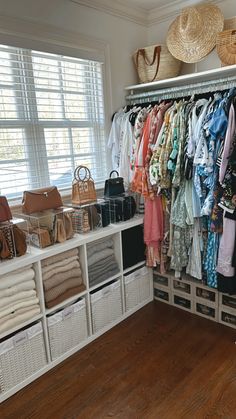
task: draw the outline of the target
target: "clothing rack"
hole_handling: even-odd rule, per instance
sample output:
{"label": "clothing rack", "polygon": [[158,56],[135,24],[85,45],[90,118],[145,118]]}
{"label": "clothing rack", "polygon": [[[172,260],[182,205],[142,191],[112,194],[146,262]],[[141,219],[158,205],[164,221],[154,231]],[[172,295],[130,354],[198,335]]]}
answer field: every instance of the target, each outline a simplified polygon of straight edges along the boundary
{"label": "clothing rack", "polygon": [[139,104],[143,102],[144,99],[147,102],[169,99],[175,99],[179,98],[193,95],[219,91],[226,90],[236,86],[236,74],[234,75],[214,80],[203,81],[195,83],[181,85],[173,87],[165,88],[161,88],[157,90],[143,92],[134,94],[134,90],[130,87],[131,94],[126,96],[126,102],[131,105],[135,104]]}

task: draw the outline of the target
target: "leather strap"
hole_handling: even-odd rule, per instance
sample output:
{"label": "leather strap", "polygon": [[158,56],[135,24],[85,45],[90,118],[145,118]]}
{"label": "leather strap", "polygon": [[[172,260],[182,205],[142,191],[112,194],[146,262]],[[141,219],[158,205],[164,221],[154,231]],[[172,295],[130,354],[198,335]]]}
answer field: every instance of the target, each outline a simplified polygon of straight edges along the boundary
{"label": "leather strap", "polygon": [[136,66],[138,70],[138,64],[139,56],[141,55],[143,58],[146,65],[149,66],[149,67],[154,65],[155,61],[156,60],[157,60],[156,65],[156,69],[155,74],[152,80],[149,81],[152,82],[155,80],[159,69],[160,59],[161,47],[160,45],[156,45],[153,52],[153,57],[151,61],[149,61],[147,57],[145,48],[141,49],[138,50],[136,56]]}

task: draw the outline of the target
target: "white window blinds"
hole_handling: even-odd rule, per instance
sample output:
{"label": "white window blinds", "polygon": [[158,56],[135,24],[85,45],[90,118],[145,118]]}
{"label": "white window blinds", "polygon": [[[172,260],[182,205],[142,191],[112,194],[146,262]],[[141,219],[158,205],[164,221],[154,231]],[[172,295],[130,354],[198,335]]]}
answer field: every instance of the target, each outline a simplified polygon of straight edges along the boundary
{"label": "white window blinds", "polygon": [[104,106],[102,72],[102,63],[94,61],[4,46],[0,44],[0,194],[6,195],[10,198],[16,198],[22,196],[22,191],[51,185],[55,185],[62,190],[70,188],[75,167],[82,164],[89,168],[96,183],[103,182],[106,174],[106,163],[104,123]]}

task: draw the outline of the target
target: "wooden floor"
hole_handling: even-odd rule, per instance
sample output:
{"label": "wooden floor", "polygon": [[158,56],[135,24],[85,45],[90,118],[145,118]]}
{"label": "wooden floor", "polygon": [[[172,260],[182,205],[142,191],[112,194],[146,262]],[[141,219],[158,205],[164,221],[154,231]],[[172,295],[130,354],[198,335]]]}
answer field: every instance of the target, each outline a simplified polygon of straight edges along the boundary
{"label": "wooden floor", "polygon": [[236,419],[236,330],[223,326],[161,303],[153,302],[61,364],[0,405],[0,419],[72,419],[109,418],[136,419],[152,418],[159,419],[197,418],[214,419],[220,418],[227,419]]}

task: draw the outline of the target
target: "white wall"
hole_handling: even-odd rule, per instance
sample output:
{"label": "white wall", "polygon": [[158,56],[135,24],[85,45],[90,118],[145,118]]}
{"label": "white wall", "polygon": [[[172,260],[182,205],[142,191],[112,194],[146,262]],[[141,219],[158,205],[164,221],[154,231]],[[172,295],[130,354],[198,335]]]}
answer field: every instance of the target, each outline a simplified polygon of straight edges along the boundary
{"label": "white wall", "polygon": [[[195,64],[183,64],[181,74],[203,71],[206,70],[220,67],[221,63],[218,57],[215,48],[210,54],[201,61]],[[174,15],[171,19],[165,21],[158,24],[152,25],[148,30],[148,45],[165,43],[166,35],[170,24],[174,21],[175,17]],[[223,1],[217,2],[217,5],[220,9],[224,15],[225,19],[230,18],[236,15],[235,0],[225,0]],[[201,2],[197,1],[196,0],[196,4]]]}
{"label": "white wall", "polygon": [[[91,39],[104,41],[108,46],[110,57],[111,99],[111,103],[109,113],[111,114],[123,104],[125,95],[123,87],[137,82],[136,74],[131,57],[136,48],[147,44],[147,28],[139,24],[104,13],[91,8],[85,7],[69,1],[65,0],[0,0],[0,15],[14,17],[18,19],[25,19],[29,21],[56,26],[54,27],[58,33],[61,29],[69,31],[78,32],[78,46],[79,44],[79,34],[87,36]],[[32,48],[34,45],[34,41],[32,41]]]}

